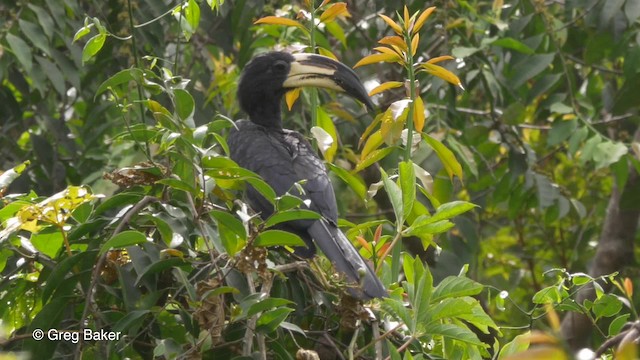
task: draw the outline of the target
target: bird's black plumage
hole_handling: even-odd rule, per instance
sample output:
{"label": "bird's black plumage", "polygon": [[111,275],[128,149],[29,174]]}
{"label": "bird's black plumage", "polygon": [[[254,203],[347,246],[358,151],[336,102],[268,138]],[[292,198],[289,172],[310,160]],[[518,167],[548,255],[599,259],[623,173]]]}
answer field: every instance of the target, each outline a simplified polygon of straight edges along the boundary
{"label": "bird's black plumage", "polygon": [[[334,192],[323,162],[306,139],[300,133],[282,128],[281,100],[286,91],[300,86],[316,86],[345,91],[371,108],[372,104],[357,75],[345,65],[326,57],[310,54],[291,54],[280,52],[271,52],[255,58],[246,65],[241,76],[238,91],[239,105],[249,115],[249,120],[238,120],[227,139],[232,159],[242,166],[260,175],[275,191],[278,196],[283,195],[289,191],[303,199],[309,208],[323,216],[318,220],[293,220],[279,225],[281,229],[295,233],[305,241],[307,248],[295,250],[300,255],[311,258],[315,253],[314,241],[340,273],[344,274],[348,281],[356,285],[349,289],[353,296],[363,299],[386,296],[387,292],[373,271],[346,237],[337,227],[337,206]],[[266,219],[274,212],[273,206],[253,188],[248,187],[247,198],[253,209]],[[294,183],[302,181],[304,193],[296,193]]]}

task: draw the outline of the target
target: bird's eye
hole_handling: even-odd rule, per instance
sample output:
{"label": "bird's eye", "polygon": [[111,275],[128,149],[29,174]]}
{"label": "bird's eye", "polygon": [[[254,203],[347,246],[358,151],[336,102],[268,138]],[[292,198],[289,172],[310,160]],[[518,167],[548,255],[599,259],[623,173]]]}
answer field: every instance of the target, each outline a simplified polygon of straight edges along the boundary
{"label": "bird's eye", "polygon": [[287,63],[283,61],[276,61],[273,65],[273,69],[277,72],[282,72],[286,71],[287,65]]}

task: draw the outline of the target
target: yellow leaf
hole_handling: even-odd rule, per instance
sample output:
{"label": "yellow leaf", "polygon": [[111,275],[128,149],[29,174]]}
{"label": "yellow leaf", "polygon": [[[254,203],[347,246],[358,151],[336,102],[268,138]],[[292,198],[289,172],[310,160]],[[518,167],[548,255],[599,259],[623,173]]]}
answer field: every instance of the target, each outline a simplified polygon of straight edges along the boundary
{"label": "yellow leaf", "polygon": [[329,3],[330,3],[331,0],[323,0],[323,1],[319,7],[320,8],[321,8]]}
{"label": "yellow leaf", "polygon": [[399,36],[387,36],[377,41],[381,44],[386,45],[393,45],[406,51],[408,47],[403,38]]}
{"label": "yellow leaf", "polygon": [[421,65],[425,71],[446,81],[457,86],[458,86],[464,90],[460,81],[458,77],[454,74],[448,70],[438,65],[433,64],[429,63],[424,63]]}
{"label": "yellow leaf", "polygon": [[285,99],[289,112],[292,108],[294,104],[299,97],[301,90],[301,88],[294,88],[286,93],[285,95]]}
{"label": "yellow leaf", "polygon": [[404,84],[402,82],[392,81],[388,81],[376,87],[368,93],[370,97],[390,89],[400,87]]}
{"label": "yellow leaf", "polygon": [[397,55],[393,55],[380,53],[378,54],[372,54],[365,57],[355,64],[354,68],[365,65],[381,62],[397,62],[402,59]]}
{"label": "yellow leaf", "polygon": [[633,284],[630,278],[628,278],[628,277],[624,279],[624,289],[626,294],[630,299],[633,295]]}
{"label": "yellow leaf", "polygon": [[398,35],[402,35],[403,33],[402,28],[395,22],[392,19],[385,15],[381,14],[378,15],[398,34]]}
{"label": "yellow leaf", "polygon": [[407,99],[399,100],[391,104],[385,112],[383,116],[380,130],[385,143],[390,146],[394,145],[401,137],[407,117],[408,112],[411,102],[408,98]]}
{"label": "yellow leaf", "polygon": [[383,113],[379,113],[371,123],[367,127],[359,139],[358,148],[361,148],[364,141],[373,131],[381,121],[382,119]]}
{"label": "yellow leaf", "polygon": [[415,98],[414,107],[413,118],[414,124],[415,131],[422,132],[424,126],[425,120],[425,112],[423,100],[419,96]]}
{"label": "yellow leaf", "polygon": [[303,29],[305,29],[303,25],[300,23],[298,21],[286,18],[274,16],[266,16],[254,22],[255,25],[260,24],[268,24],[277,25],[292,26],[297,27]]}
{"label": "yellow leaf", "polygon": [[455,58],[451,56],[447,55],[443,56],[441,56],[433,58],[427,61],[427,63],[434,64],[442,61],[449,60],[454,60]]}
{"label": "yellow leaf", "polygon": [[329,50],[326,49],[322,47],[318,47],[318,51],[320,54],[321,55],[326,56],[335,60],[338,60],[336,56]]}
{"label": "yellow leaf", "polygon": [[381,53],[389,54],[389,55],[401,57],[402,55],[403,54],[399,53],[392,49],[387,47],[381,46],[379,47],[375,47],[373,50],[379,51]]}
{"label": "yellow leaf", "polygon": [[413,56],[415,56],[416,55],[419,42],[419,34],[415,34],[413,40],[412,38],[411,47],[411,51]]}
{"label": "yellow leaf", "polygon": [[328,9],[324,11],[320,17],[320,22],[329,22],[333,21],[338,17],[350,17],[351,15],[347,9],[347,4],[343,2],[338,2],[340,3],[335,3],[331,5]]}
{"label": "yellow leaf", "polygon": [[435,9],[435,7],[429,7],[419,16],[415,23],[412,31],[414,34],[418,32],[421,29],[428,18]]}
{"label": "yellow leaf", "polygon": [[368,155],[382,145],[383,141],[382,134],[381,130],[378,130],[371,135],[367,140],[364,146],[361,154],[360,159],[362,161],[368,157]]}
{"label": "yellow leaf", "polygon": [[405,4],[404,9],[404,17],[403,15],[404,25],[405,31],[408,33],[410,23],[409,12],[407,7]]}

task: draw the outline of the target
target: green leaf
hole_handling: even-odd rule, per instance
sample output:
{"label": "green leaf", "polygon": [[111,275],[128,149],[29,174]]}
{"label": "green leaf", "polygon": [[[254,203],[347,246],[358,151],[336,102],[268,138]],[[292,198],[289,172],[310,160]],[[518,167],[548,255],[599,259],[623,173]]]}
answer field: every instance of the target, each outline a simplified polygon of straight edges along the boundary
{"label": "green leaf", "polygon": [[618,314],[622,308],[622,303],[616,296],[609,294],[604,294],[598,299],[594,303],[592,309],[593,313],[595,314],[597,319],[604,317],[611,317]]}
{"label": "green leaf", "polygon": [[390,200],[395,214],[396,220],[396,227],[398,232],[400,231],[404,222],[404,216],[402,198],[402,192],[400,188],[394,181],[390,180],[384,169],[380,168],[381,175],[384,186],[388,196]]}
{"label": "green leaf", "polygon": [[278,212],[274,214],[267,219],[264,224],[265,227],[271,227],[277,224],[293,220],[304,220],[311,219],[313,220],[320,219],[321,215],[315,212],[310,210],[300,209],[292,209],[289,210]]}
{"label": "green leaf", "polygon": [[433,336],[439,335],[449,339],[456,340],[464,342],[475,345],[482,346],[484,345],[473,332],[468,329],[464,327],[450,324],[431,323],[425,330],[425,332]]}
{"label": "green leaf", "polygon": [[556,145],[562,142],[567,139],[575,133],[578,124],[577,120],[556,120],[553,124],[548,136],[547,141],[547,145],[551,147]]}
{"label": "green leaf", "polygon": [[147,241],[146,236],[142,233],[138,231],[128,230],[119,233],[112,237],[101,247],[100,254],[102,254],[111,249],[116,248],[121,248],[134,245],[143,243]]}
{"label": "green leaf", "polygon": [[340,167],[330,163],[328,165],[329,169],[335,173],[338,177],[348,184],[353,191],[363,200],[367,197],[367,188],[365,183],[360,177],[353,175],[346,170]]}
{"label": "green leaf", "polygon": [[248,310],[246,317],[250,317],[261,312],[269,309],[281,307],[287,305],[294,304],[293,302],[287,299],[279,298],[270,298],[265,298],[265,299],[251,305]]}
{"label": "green leaf", "polygon": [[618,142],[605,141],[598,144],[593,154],[593,159],[596,164],[596,168],[599,169],[607,167],[616,162],[623,156],[628,153],[628,147],[622,143]]}
{"label": "green leaf", "polygon": [[197,29],[199,24],[200,18],[200,10],[199,6],[195,0],[189,0],[188,5],[185,9],[184,16],[186,20],[189,24],[194,33]]}
{"label": "green leaf", "polygon": [[122,70],[110,77],[101,84],[96,91],[96,97],[105,91],[111,88],[121,85],[127,85],[131,81],[135,81],[138,83],[142,83],[143,79],[143,70],[136,68]]}
{"label": "green leaf", "polygon": [[82,62],[84,63],[92,58],[100,51],[103,46],[107,36],[106,33],[101,33],[96,35],[90,39],[85,45],[82,52]]}
{"label": "green leaf", "polygon": [[50,51],[49,42],[42,29],[37,25],[31,22],[19,19],[19,26],[22,31],[26,36],[34,45],[45,53],[50,55]]}
{"label": "green leaf", "polygon": [[58,263],[48,276],[44,285],[42,288],[42,299],[43,303],[46,303],[62,282],[66,281],[69,277],[73,276],[71,269],[82,261],[88,260],[96,255],[94,251],[87,251],[74,254],[70,257],[64,259]]}
{"label": "green leaf", "polygon": [[227,212],[216,210],[212,210],[210,213],[217,221],[220,238],[229,256],[233,256],[245,246],[247,236],[245,228],[242,222],[238,218]]}
{"label": "green leaf", "polygon": [[115,331],[125,332],[137,323],[142,321],[145,316],[151,312],[148,310],[132,310],[134,311],[127,312],[125,316],[121,318],[118,322],[113,325],[112,329]]}
{"label": "green leaf", "polygon": [[517,336],[510,342],[504,345],[499,354],[498,360],[504,359],[510,356],[524,351],[528,349],[529,347],[531,335],[529,331],[525,333]]}
{"label": "green leaf", "polygon": [[558,289],[558,285],[554,285],[546,287],[540,290],[534,295],[532,299],[533,303],[538,304],[543,304],[552,303],[550,304],[559,303],[562,301],[562,297]]}
{"label": "green leaf", "polygon": [[181,89],[173,89],[176,112],[181,119],[186,122],[193,121],[193,116],[195,108],[195,103],[193,98],[190,93],[185,90]]}
{"label": "green leaf", "polygon": [[262,232],[255,238],[254,242],[254,246],[260,247],[277,246],[307,246],[304,242],[299,236],[289,232],[278,230],[268,230]]}
{"label": "green leaf", "polygon": [[482,285],[466,277],[449,276],[445,278],[436,286],[432,295],[432,302],[436,302],[445,298],[477,295],[482,291],[483,287]]}
{"label": "green leaf", "polygon": [[410,160],[408,161],[404,161],[399,163],[399,181],[402,195],[403,213],[409,215],[413,208],[413,204],[416,197],[416,178],[413,164]]}
{"label": "green leaf", "polygon": [[55,228],[48,228],[40,232],[31,236],[31,242],[36,249],[51,258],[56,258],[59,252],[63,245],[63,238],[62,234],[59,229]]}
{"label": "green leaf", "polygon": [[74,43],[79,40],[83,37],[87,35],[91,32],[91,27],[93,27],[93,24],[89,24],[89,25],[84,26],[79,29],[78,29],[73,38],[72,43]]}
{"label": "green leaf", "polygon": [[355,173],[359,172],[363,170],[374,163],[382,159],[391,153],[396,147],[386,147],[388,148],[378,149],[373,151],[366,156],[366,158],[359,162],[356,167],[353,171]]}
{"label": "green leaf", "polygon": [[[317,107],[317,125],[327,133],[331,137],[330,141],[328,139],[322,143],[318,144],[324,156],[325,160],[329,162],[329,163],[333,162],[333,159],[337,150],[338,143],[337,138],[337,132],[335,126],[333,122],[329,116],[321,107]],[[318,136],[315,137],[318,139]]]}
{"label": "green leaf", "polygon": [[551,64],[555,57],[555,53],[550,53],[548,54],[539,54],[523,57],[523,60],[515,64],[512,70],[513,76],[508,81],[512,88],[517,88],[524,84],[525,82],[539,74],[546,69]]}
{"label": "green leaf", "polygon": [[423,132],[423,139],[432,147],[443,164],[444,168],[448,175],[451,180],[455,174],[457,176],[461,179],[463,178],[462,167],[451,150],[450,150],[438,140]]}
{"label": "green leaf", "polygon": [[513,38],[509,37],[505,37],[495,41],[490,45],[492,45],[514,50],[527,55],[535,54],[534,50],[529,47],[523,43]]}
{"label": "green leaf", "polygon": [[25,41],[18,37],[10,33],[6,34],[6,39],[10,48],[13,52],[19,62],[24,68],[27,72],[31,72],[33,65],[32,55],[31,48]]}
{"label": "green leaf", "polygon": [[[455,224],[448,220],[439,220],[441,221],[431,222],[423,225],[422,221],[418,221],[407,229],[403,231],[403,236],[417,236],[421,237],[426,235],[442,233],[447,231],[455,226]],[[416,220],[420,219],[420,217],[417,219]]]}
{"label": "green leaf", "polygon": [[258,320],[256,324],[256,330],[263,333],[270,333],[275,331],[294,309],[288,308],[279,308],[273,310],[267,311],[262,314]]}
{"label": "green leaf", "polygon": [[187,262],[181,258],[177,257],[172,257],[167,259],[163,259],[155,261],[142,270],[139,274],[136,280],[135,284],[139,285],[141,280],[150,275],[156,274],[171,268],[177,267],[181,265],[184,266],[190,266]]}
{"label": "green leaf", "polygon": [[181,190],[185,192],[189,193],[193,195],[197,195],[198,191],[190,184],[180,179],[172,178],[167,178],[156,181],[156,184],[161,184],[177,190]]}
{"label": "green leaf", "polygon": [[627,322],[630,316],[630,314],[629,313],[618,316],[609,324],[609,329],[608,331],[609,337],[612,337],[619,334],[622,328]]}

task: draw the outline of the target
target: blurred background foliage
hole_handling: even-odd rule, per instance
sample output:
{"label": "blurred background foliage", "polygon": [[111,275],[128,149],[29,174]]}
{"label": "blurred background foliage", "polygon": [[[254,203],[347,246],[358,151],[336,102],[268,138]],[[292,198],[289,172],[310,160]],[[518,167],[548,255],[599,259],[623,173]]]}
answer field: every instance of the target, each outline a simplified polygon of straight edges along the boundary
{"label": "blurred background foliage", "polygon": [[[235,200],[244,181],[260,187],[260,181],[227,160],[224,137],[232,119],[243,117],[234,98],[240,69],[256,54],[273,49],[309,51],[308,45],[351,66],[370,53],[380,39],[393,33],[378,13],[397,20],[404,10],[395,1],[347,1],[347,13],[317,22],[313,32],[276,23],[254,24],[260,18],[276,16],[297,21],[307,27],[331,5],[256,1],[38,0],[0,2],[0,195],[0,347],[5,351],[29,351],[34,357],[192,357],[272,356],[292,359],[298,349],[315,349],[322,358],[369,357],[382,352],[394,358],[505,358],[535,343],[548,357],[561,359],[583,346],[596,350],[607,340],[626,331],[625,323],[636,321],[637,296],[633,296],[638,270],[635,261],[640,195],[640,137],[637,94],[640,84],[640,0],[489,1],[451,0],[406,3],[410,14],[435,5],[436,9],[420,32],[416,63],[450,54],[456,59],[441,64],[461,79],[464,91],[439,78],[417,73],[415,88],[424,105],[424,132],[445,145],[462,169],[453,180],[441,153],[421,140],[409,159],[428,173],[414,173],[422,189],[415,200],[431,214],[442,204],[473,203],[478,208],[454,218],[452,230],[403,239],[403,249],[430,265],[425,271],[410,255],[388,257],[380,274],[396,295],[373,308],[387,322],[356,322],[362,310],[339,296],[340,280],[332,276],[326,261],[315,264],[313,273],[305,263],[291,262],[287,253],[263,246],[288,244],[281,234],[264,232],[265,223],[247,227],[246,210]],[[362,161],[359,141],[374,118],[354,101],[334,93],[304,90],[291,111],[285,110],[286,127],[305,132],[318,123],[339,145],[329,160],[343,224],[371,259],[371,245],[388,245],[398,228],[389,184],[371,199],[366,190],[397,170],[406,158],[402,149],[387,152],[360,173],[350,172]],[[447,309],[468,307],[474,317],[440,313],[450,330],[412,327],[413,314],[403,312],[397,273],[402,272],[409,303],[416,309],[421,300],[411,289],[420,273],[426,288],[443,291],[443,278],[464,290],[424,302],[431,312],[446,296],[452,297]],[[85,329],[113,328],[129,335],[120,342],[104,343],[36,342],[29,337],[34,328]],[[408,77],[402,68],[383,62],[356,69],[369,91],[387,81],[405,82]],[[408,95],[402,86],[372,97],[381,111]],[[280,212],[295,211],[296,199],[280,199]],[[272,291],[266,300],[257,296],[254,281]],[[547,336],[527,337],[528,331],[544,331]],[[390,329],[391,318],[407,326]],[[325,284],[318,284],[317,272],[326,274]],[[588,320],[577,328],[575,314]],[[321,105],[313,117],[315,96]],[[397,138],[386,145],[401,147]],[[384,341],[372,341],[387,331]]]}

